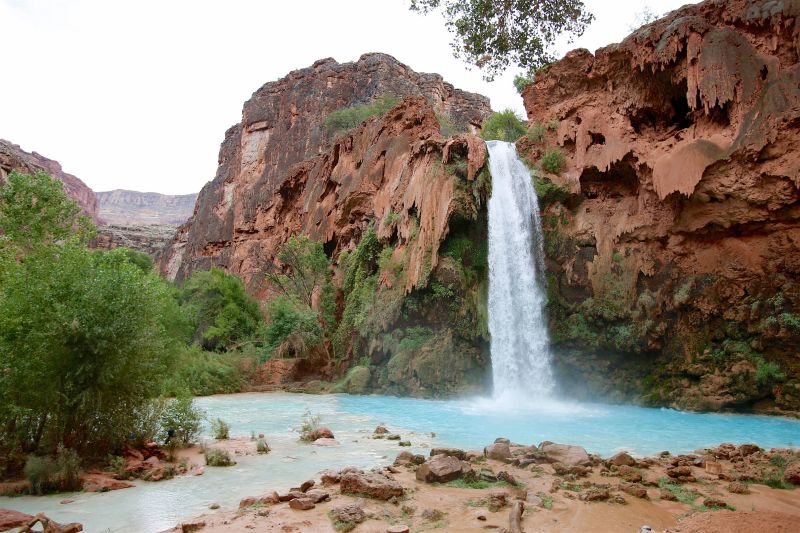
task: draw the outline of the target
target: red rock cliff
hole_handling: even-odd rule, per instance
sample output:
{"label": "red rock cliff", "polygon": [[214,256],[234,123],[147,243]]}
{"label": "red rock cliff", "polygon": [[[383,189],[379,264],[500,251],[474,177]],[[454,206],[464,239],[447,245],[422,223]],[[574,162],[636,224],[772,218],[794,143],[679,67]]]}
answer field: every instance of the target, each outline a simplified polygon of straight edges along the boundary
{"label": "red rock cliff", "polygon": [[709,409],[755,407],[800,411],[800,154],[800,63],[800,3],[733,0],[688,5],[636,31],[621,43],[596,51],[576,50],[540,73],[523,94],[530,124],[536,131],[518,145],[536,163],[555,148],[566,155],[566,167],[558,174],[539,173],[561,189],[541,180],[550,280],[550,312],[564,384],[575,393],[602,394],[654,403]]}
{"label": "red rock cliff", "polygon": [[[253,292],[263,292],[263,273],[272,269],[276,246],[298,230],[320,239],[331,252],[351,247],[371,217],[381,216],[398,196],[394,188],[407,186],[414,157],[418,142],[439,132],[433,112],[450,120],[461,131],[476,130],[490,111],[487,98],[456,89],[436,74],[419,74],[385,54],[366,54],[354,63],[341,64],[327,58],[261,87],[244,106],[241,123],[229,129],[221,146],[217,176],[200,192],[193,217],[179,230],[172,244],[164,250],[160,266],[169,279],[183,280],[195,270],[220,266],[243,277]],[[324,126],[325,117],[337,110],[371,101],[381,95],[425,97],[411,105],[420,115],[407,124],[383,123],[387,131],[370,129],[363,139],[334,139]],[[434,201],[437,191],[415,191],[418,203]],[[435,208],[447,213],[447,201]],[[436,224],[442,226],[446,220],[440,215]],[[394,115],[400,121],[405,112]],[[424,135],[417,131],[424,124]]]}
{"label": "red rock cliff", "polygon": [[19,146],[4,140],[0,139],[0,179],[4,178],[5,174],[15,171],[26,173],[34,173],[42,170],[52,177],[61,181],[68,196],[77,202],[87,215],[97,223],[98,215],[97,200],[94,193],[86,184],[76,177],[63,171],[60,164],[35,152],[29,153],[22,150]]}

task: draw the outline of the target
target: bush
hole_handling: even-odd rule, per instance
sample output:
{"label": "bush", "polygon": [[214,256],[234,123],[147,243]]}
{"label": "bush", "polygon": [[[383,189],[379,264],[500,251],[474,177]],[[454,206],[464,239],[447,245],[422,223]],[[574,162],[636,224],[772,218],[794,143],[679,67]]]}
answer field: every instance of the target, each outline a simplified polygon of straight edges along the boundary
{"label": "bush", "polygon": [[481,132],[481,137],[486,140],[498,140],[502,141],[513,142],[526,134],[527,128],[523,120],[518,117],[513,109],[507,109],[501,112],[494,112],[484,123]]}
{"label": "bush", "polygon": [[180,297],[184,308],[193,321],[193,340],[202,344],[204,349],[219,351],[228,350],[255,335],[264,321],[258,302],[247,293],[241,279],[218,268],[213,268],[209,271],[195,271],[184,285]]}
{"label": "bush", "polygon": [[176,396],[187,391],[191,396],[204,396],[214,394],[222,394],[240,392],[248,375],[252,371],[256,361],[261,357],[261,353],[252,346],[226,352],[208,352],[195,345],[181,350],[176,359],[174,371],[167,376],[164,387],[164,393],[169,396]]}
{"label": "bush", "polygon": [[268,350],[273,354],[280,357],[291,356],[295,357],[307,355],[309,351],[318,346],[323,341],[323,332],[318,317],[318,313],[303,303],[293,300],[286,296],[280,296],[267,304],[267,310],[269,317],[269,323],[266,328],[266,341]]}
{"label": "bush", "polygon": [[203,411],[195,407],[192,397],[187,396],[182,396],[169,401],[162,415],[160,423],[162,431],[162,437],[166,440],[169,436],[169,432],[172,431],[173,435],[170,440],[175,439],[182,444],[187,445],[195,441],[201,430],[201,423],[205,416]]}
{"label": "bush", "polygon": [[232,466],[236,464],[227,451],[220,449],[215,448],[211,449],[207,449],[204,454],[207,466],[218,467],[223,467]]}
{"label": "bush", "polygon": [[532,172],[532,179],[536,195],[542,208],[556,202],[563,202],[569,195],[569,191],[565,188],[554,183],[548,178]]}
{"label": "bush", "polygon": [[261,454],[265,454],[271,451],[269,446],[265,439],[261,438],[260,437],[257,441],[256,445],[257,453]]}
{"label": "bush", "polygon": [[534,72],[532,71],[526,74],[518,74],[514,76],[513,80],[513,84],[518,93],[522,95],[522,93],[526,87],[534,82]]}
{"label": "bush", "polygon": [[324,124],[329,133],[336,135],[350,130],[372,117],[381,116],[385,114],[395,106],[400,101],[397,97],[386,95],[377,98],[371,103],[358,105],[338,110],[333,112],[326,117]]}
{"label": "bush", "polygon": [[32,494],[40,494],[56,491],[71,491],[80,489],[80,459],[76,451],[59,446],[56,457],[42,457],[33,455],[29,456],[24,468],[24,474],[30,485]]}
{"label": "bush", "polygon": [[321,421],[320,415],[312,414],[310,410],[306,410],[303,416],[301,425],[297,430],[300,434],[300,440],[305,441],[312,441],[311,434],[320,427]]}
{"label": "bush", "polygon": [[770,386],[773,384],[785,380],[785,375],[780,370],[779,366],[777,364],[765,361],[762,356],[756,359],[756,380],[759,385]]}
{"label": "bush", "polygon": [[541,167],[548,172],[555,174],[559,174],[566,166],[566,156],[560,148],[554,147],[556,148],[550,148],[545,151],[540,160]]}
{"label": "bush", "polygon": [[447,138],[451,137],[459,132],[456,127],[452,121],[448,116],[438,113],[436,113],[436,117],[438,122],[440,126],[440,133],[443,137]]}
{"label": "bush", "polygon": [[528,129],[527,134],[528,139],[532,143],[539,143],[543,141],[546,135],[547,128],[544,124],[540,122],[536,122]]}
{"label": "bush", "polygon": [[216,440],[225,440],[229,439],[229,435],[230,427],[225,421],[220,418],[215,418],[217,419],[212,420],[211,425],[212,432]]}

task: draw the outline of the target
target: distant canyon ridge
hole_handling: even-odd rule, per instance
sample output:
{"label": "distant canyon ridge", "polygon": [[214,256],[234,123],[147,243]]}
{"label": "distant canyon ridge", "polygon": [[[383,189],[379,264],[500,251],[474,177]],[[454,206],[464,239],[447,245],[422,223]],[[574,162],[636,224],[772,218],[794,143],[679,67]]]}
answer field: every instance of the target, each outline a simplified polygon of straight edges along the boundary
{"label": "distant canyon ridge", "polygon": [[12,142],[0,139],[0,184],[11,172],[32,173],[41,171],[62,182],[67,195],[77,202],[86,215],[98,225],[98,235],[93,243],[96,248],[110,249],[122,246],[155,255],[171,240],[177,227],[188,220],[193,212],[197,194],[167,195],[157,193],[122,190],[95,192],[80,179],[63,171],[61,164],[35,152],[28,152]]}

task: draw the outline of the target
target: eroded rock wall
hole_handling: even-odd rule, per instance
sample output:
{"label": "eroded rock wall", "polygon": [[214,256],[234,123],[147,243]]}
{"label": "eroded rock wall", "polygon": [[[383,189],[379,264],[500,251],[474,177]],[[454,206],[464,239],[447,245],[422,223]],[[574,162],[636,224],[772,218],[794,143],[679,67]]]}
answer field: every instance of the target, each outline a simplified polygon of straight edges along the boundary
{"label": "eroded rock wall", "polygon": [[564,388],[572,394],[638,400],[645,403],[704,409],[741,408],[800,411],[800,144],[800,3],[792,2],[730,0],[686,6],[636,31],[623,42],[596,51],[576,50],[538,74],[523,95],[533,133],[517,145],[533,164],[541,166],[544,155],[559,150],[566,155],[566,166],[559,174],[539,170],[538,191],[545,200],[544,214],[549,271],[550,319]]}
{"label": "eroded rock wall", "polygon": [[16,144],[0,139],[0,180],[13,171],[29,174],[42,171],[63,183],[65,191],[69,197],[76,201],[83,210],[93,221],[98,222],[98,207],[94,192],[83,182],[75,176],[65,173],[59,163],[49,159],[35,152],[30,153],[23,150]]}
{"label": "eroded rock wall", "polygon": [[186,222],[192,216],[198,194],[171,195],[149,192],[142,192],[118,189],[110,191],[97,192],[98,208],[99,215],[104,223],[111,225],[133,226],[152,225],[165,225],[178,226]]}
{"label": "eroded rock wall", "polygon": [[[488,98],[456,89],[436,74],[419,74],[386,54],[365,54],[357,62],[340,64],[332,59],[323,59],[306,68],[291,73],[281,80],[265,84],[244,105],[241,123],[227,130],[219,155],[219,166],[215,179],[204,187],[198,198],[193,216],[178,232],[171,246],[165,252],[160,266],[169,279],[183,280],[196,270],[219,266],[240,275],[254,293],[264,295],[263,274],[272,268],[276,245],[294,230],[302,230],[323,239],[327,247],[337,252],[350,242],[354,230],[337,224],[351,225],[373,201],[383,173],[392,176],[401,166],[399,153],[409,148],[415,140],[407,139],[405,147],[396,146],[385,153],[369,145],[354,148],[375,165],[367,182],[375,182],[371,189],[353,196],[342,220],[337,220],[327,211],[337,199],[352,193],[354,185],[349,174],[366,171],[359,166],[345,167],[337,164],[336,154],[328,164],[338,173],[332,190],[319,189],[321,183],[311,180],[302,186],[293,185],[315,171],[306,164],[300,169],[294,166],[326,152],[336,139],[323,125],[327,116],[337,110],[370,102],[382,95],[424,97],[438,116],[447,118],[461,131],[475,131],[490,112]],[[283,211],[288,198],[284,195],[303,195],[303,205],[294,214]],[[340,151],[354,149],[336,142]],[[391,162],[396,168],[383,168]]]}

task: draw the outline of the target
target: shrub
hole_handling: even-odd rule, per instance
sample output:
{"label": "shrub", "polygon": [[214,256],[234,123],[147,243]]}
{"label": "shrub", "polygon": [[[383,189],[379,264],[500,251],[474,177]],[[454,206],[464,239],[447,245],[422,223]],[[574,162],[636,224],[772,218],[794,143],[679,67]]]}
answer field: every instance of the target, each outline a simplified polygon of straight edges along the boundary
{"label": "shrub", "polygon": [[306,410],[303,416],[301,425],[297,430],[300,434],[300,440],[305,441],[311,441],[311,434],[320,427],[321,419],[320,415],[312,414],[310,410]]}
{"label": "shrub", "polygon": [[195,441],[201,429],[201,423],[205,415],[203,411],[195,407],[192,397],[187,396],[182,396],[169,401],[161,417],[160,425],[162,429],[162,435],[165,441],[171,431],[174,433],[170,440],[177,439],[180,444],[189,444]]}
{"label": "shrub", "polygon": [[401,221],[401,217],[399,213],[394,212],[393,210],[390,210],[388,214],[384,218],[383,225],[387,227],[391,227],[397,224]]}
{"label": "shrub", "polygon": [[216,448],[206,449],[204,454],[207,466],[218,467],[223,467],[232,466],[236,464],[232,459],[227,451]]}
{"label": "shrub", "polygon": [[215,418],[217,419],[212,420],[211,425],[212,432],[216,440],[227,440],[229,437],[230,426],[225,421],[220,418]]}
{"label": "shrub", "polygon": [[199,346],[190,346],[181,350],[175,361],[174,370],[167,376],[164,387],[164,394],[171,396],[175,396],[187,391],[193,396],[203,396],[208,395],[240,392],[248,374],[253,368],[256,361],[261,358],[261,352],[252,346],[248,346],[226,352],[210,352],[202,350]]}
{"label": "shrub", "polygon": [[547,129],[545,125],[541,122],[537,122],[530,126],[527,132],[527,137],[531,143],[539,143],[543,141],[545,137]]}
{"label": "shrub", "polygon": [[118,456],[110,455],[107,460],[108,466],[114,472],[116,479],[125,479],[127,475],[125,471],[126,461],[124,457]]}
{"label": "shrub", "polygon": [[526,87],[534,82],[534,72],[532,71],[525,74],[518,74],[514,76],[513,80],[513,84],[518,93],[522,95],[522,93]]}
{"label": "shrub", "polygon": [[780,370],[779,366],[775,363],[768,362],[763,359],[763,357],[756,357],[756,381],[761,385],[768,386],[785,379],[785,375]]}
{"label": "shrub", "polygon": [[184,285],[181,296],[183,307],[192,318],[194,323],[194,340],[200,343],[207,350],[223,351],[229,349],[254,335],[264,322],[258,302],[246,293],[244,284],[241,279],[216,267],[208,271],[195,271]]}
{"label": "shrub", "polygon": [[269,322],[265,331],[265,338],[269,352],[280,357],[290,356],[294,357],[303,356],[322,342],[323,338],[323,332],[318,319],[318,313],[305,304],[285,296],[280,296],[267,304],[267,310],[269,317]]}
{"label": "shrub", "polygon": [[331,133],[336,135],[350,130],[372,117],[383,115],[393,108],[400,100],[396,97],[388,95],[384,95],[377,98],[372,103],[357,105],[335,111],[327,116],[324,123],[326,129]]}
{"label": "shrub", "polygon": [[532,171],[532,179],[535,192],[536,192],[541,208],[556,202],[563,202],[569,195],[569,191],[564,187],[557,185],[546,177],[540,176]]}
{"label": "shrub", "polygon": [[513,142],[526,134],[527,128],[523,120],[520,119],[512,109],[507,109],[501,112],[494,112],[484,123],[481,132],[481,137],[486,140],[498,140],[502,141]]}
{"label": "shrub", "polygon": [[261,454],[265,454],[272,450],[269,448],[268,444],[265,439],[261,438],[260,437],[257,441],[256,445],[257,453]]}
{"label": "shrub", "polygon": [[541,157],[540,162],[542,168],[548,172],[555,174],[559,174],[566,166],[566,159],[565,155],[561,149],[557,147],[552,148],[548,148]]}
{"label": "shrub", "polygon": [[436,117],[438,122],[440,126],[440,133],[443,137],[448,138],[453,136],[458,132],[456,127],[452,121],[447,115],[436,113]]}
{"label": "shrub", "polygon": [[75,450],[59,446],[56,457],[29,456],[24,468],[24,474],[30,485],[32,494],[40,494],[56,491],[71,491],[80,489],[80,458]]}
{"label": "shrub", "polygon": [[789,313],[781,313],[781,319],[784,324],[796,331],[800,332],[800,315]]}

